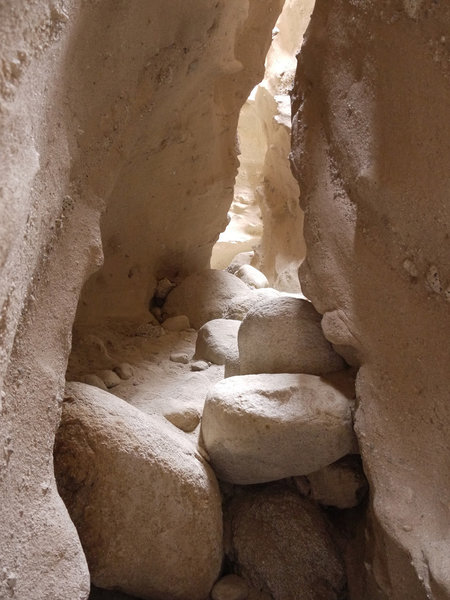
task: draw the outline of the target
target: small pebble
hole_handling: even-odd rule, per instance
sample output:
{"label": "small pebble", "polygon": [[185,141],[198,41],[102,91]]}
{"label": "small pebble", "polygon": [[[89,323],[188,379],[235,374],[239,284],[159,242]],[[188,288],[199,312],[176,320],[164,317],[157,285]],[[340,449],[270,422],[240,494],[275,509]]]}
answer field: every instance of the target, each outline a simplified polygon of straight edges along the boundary
{"label": "small pebble", "polygon": [[170,356],[170,360],[173,362],[177,363],[188,364],[189,362],[189,358],[187,354],[185,353],[172,353]]}
{"label": "small pebble", "polygon": [[190,367],[191,371],[203,371],[209,368],[209,363],[205,361],[199,360],[197,360],[192,362]]}
{"label": "small pebble", "polygon": [[110,369],[107,369],[96,372],[97,376],[102,379],[104,383],[108,389],[116,386],[120,384],[121,380],[117,373]]}
{"label": "small pebble", "polygon": [[82,382],[92,386],[96,387],[105,391],[107,391],[107,388],[105,384],[101,378],[94,374],[89,374],[85,376],[84,377],[82,381]]}
{"label": "small pebble", "polygon": [[130,379],[133,375],[133,369],[130,364],[126,363],[122,363],[112,369],[117,373],[117,374],[120,378],[125,380]]}
{"label": "small pebble", "polygon": [[164,415],[166,419],[179,429],[187,433],[193,432],[198,425],[201,417],[200,413],[197,409],[193,407],[189,407],[189,408],[167,414]]}

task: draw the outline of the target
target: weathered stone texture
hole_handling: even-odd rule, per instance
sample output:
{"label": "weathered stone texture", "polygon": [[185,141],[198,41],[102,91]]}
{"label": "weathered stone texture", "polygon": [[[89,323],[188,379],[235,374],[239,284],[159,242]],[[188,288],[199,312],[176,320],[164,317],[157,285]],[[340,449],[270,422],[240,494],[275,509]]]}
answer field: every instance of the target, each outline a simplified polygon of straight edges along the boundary
{"label": "weathered stone texture", "polygon": [[425,1],[334,1],[318,0],[300,57],[293,98],[293,166],[302,190],[301,203],[305,213],[305,236],[308,252],[301,270],[302,288],[324,316],[325,334],[362,365],[357,378],[358,406],[356,424],[366,474],[372,490],[372,556],[368,559],[373,579],[366,597],[396,600],[450,597],[450,572],[442,559],[450,554],[448,528],[450,521],[449,405],[448,398],[450,253],[450,205],[448,201],[450,150],[450,66],[447,35],[450,25],[450,8],[447,3]]}

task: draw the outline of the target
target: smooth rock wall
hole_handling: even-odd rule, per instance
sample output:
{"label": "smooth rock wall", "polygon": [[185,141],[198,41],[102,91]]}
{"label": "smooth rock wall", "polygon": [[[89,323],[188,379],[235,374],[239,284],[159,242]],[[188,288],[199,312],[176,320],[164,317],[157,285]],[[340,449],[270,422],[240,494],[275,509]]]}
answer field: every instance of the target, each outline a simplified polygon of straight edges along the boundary
{"label": "smooth rock wall", "polygon": [[[105,268],[87,285],[80,308],[80,320],[95,320],[110,315],[134,317],[147,311],[158,269],[182,273],[208,265],[210,247],[224,226],[236,165],[234,142],[238,110],[262,72],[271,30],[282,4],[281,0],[237,2],[213,1],[112,3],[105,0],[68,0],[42,1],[8,0],[0,3],[0,145],[2,157],[0,175],[0,598],[16,598],[84,600],[89,592],[89,577],[78,537],[55,487],[52,457],[75,313],[83,283],[102,263],[102,240],[106,258]],[[105,209],[100,240],[100,214]]]}
{"label": "smooth rock wall", "polygon": [[448,372],[449,359],[450,207],[448,196],[450,180],[450,59],[449,48],[450,6],[432,0],[395,2],[384,0],[360,2],[318,0],[300,57],[293,100],[293,167],[302,191],[301,201],[305,214],[306,259],[301,268],[302,288],[324,317],[324,331],[330,341],[351,361],[361,363],[357,381],[358,405],[356,425],[365,471],[370,481],[372,513],[368,542],[366,599],[403,600],[446,599],[450,597],[450,492]]}

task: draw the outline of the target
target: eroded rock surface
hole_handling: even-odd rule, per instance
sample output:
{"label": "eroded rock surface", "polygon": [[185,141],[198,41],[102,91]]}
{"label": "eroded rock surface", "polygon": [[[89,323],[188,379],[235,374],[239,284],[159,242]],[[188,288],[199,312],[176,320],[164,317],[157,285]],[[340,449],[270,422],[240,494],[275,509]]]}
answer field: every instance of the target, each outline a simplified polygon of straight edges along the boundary
{"label": "eroded rock surface", "polygon": [[317,309],[327,317],[327,328],[334,344],[349,348],[362,365],[357,378],[358,406],[356,424],[364,466],[372,491],[372,522],[369,530],[368,585],[364,598],[399,600],[450,597],[450,572],[444,558],[449,556],[450,493],[448,372],[449,354],[449,303],[450,255],[448,251],[450,208],[448,197],[450,150],[450,82],[448,32],[450,25],[450,5],[442,2],[404,0],[393,3],[387,0],[360,2],[318,0],[300,57],[293,98],[293,166],[302,191],[301,203],[306,215],[304,230],[308,251],[301,269],[302,287]]}
{"label": "eroded rock surface", "polygon": [[161,418],[144,414],[113,395],[84,384],[72,383],[67,386],[62,418],[55,445],[55,468],[59,489],[80,536],[87,559],[93,583],[100,587],[120,590],[138,597],[165,600],[191,599],[204,600],[218,576],[222,559],[222,521],[220,493],[213,473],[195,450],[194,444]]}
{"label": "eroded rock surface", "polygon": [[329,533],[327,524],[319,509],[310,501],[283,487],[274,487],[260,490],[244,491],[233,500],[227,514],[227,539],[228,557],[240,574],[253,586],[268,593],[275,600],[340,600],[345,597],[346,581],[342,562],[339,557],[339,553]]}
{"label": "eroded rock surface", "polygon": [[211,463],[219,478],[234,483],[245,484],[265,482],[310,473],[330,464],[356,448],[352,424],[351,385],[344,374],[341,382],[336,378],[329,382],[316,376],[301,374],[261,374],[231,377],[216,384],[208,394],[204,408],[201,431],[204,445],[211,459]]}

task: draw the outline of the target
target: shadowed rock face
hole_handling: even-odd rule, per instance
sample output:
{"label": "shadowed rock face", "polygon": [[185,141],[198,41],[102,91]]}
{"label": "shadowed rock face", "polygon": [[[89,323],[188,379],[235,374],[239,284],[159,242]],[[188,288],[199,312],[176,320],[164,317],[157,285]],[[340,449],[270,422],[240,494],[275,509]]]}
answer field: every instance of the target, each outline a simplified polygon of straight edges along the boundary
{"label": "shadowed rock face", "polygon": [[293,168],[301,186],[308,256],[301,270],[302,288],[322,314],[325,333],[350,361],[361,363],[357,381],[359,401],[356,423],[364,464],[372,488],[372,556],[368,558],[372,572],[366,597],[394,600],[450,597],[449,541],[450,497],[448,372],[449,352],[450,206],[448,201],[450,146],[450,77],[447,33],[450,23],[450,8],[446,3],[369,1],[365,3],[318,0],[300,57],[293,99]]}
{"label": "shadowed rock face", "polygon": [[[271,30],[283,2],[227,1],[141,2],[137,3],[73,0],[38,1],[10,0],[0,3],[0,153],[0,446],[2,453],[0,464],[1,597],[85,600],[89,589],[89,575],[76,532],[57,493],[53,473],[52,450],[58,422],[72,327],[80,293],[87,278],[101,265],[103,241],[106,266],[86,287],[80,307],[80,322],[123,313],[134,319],[147,311],[158,268],[182,273],[207,266],[210,248],[224,225],[236,163],[234,144],[237,115],[251,88],[261,76]],[[105,210],[100,241],[100,213]]]}

